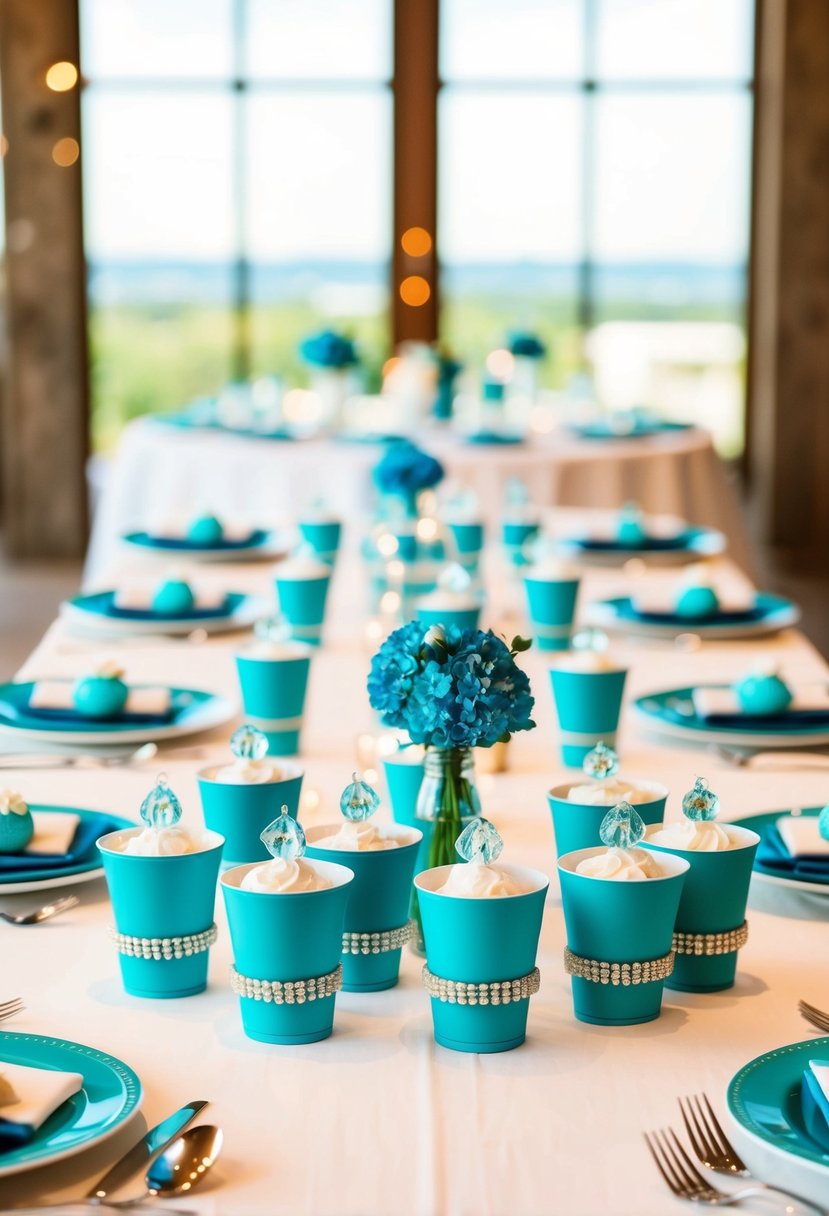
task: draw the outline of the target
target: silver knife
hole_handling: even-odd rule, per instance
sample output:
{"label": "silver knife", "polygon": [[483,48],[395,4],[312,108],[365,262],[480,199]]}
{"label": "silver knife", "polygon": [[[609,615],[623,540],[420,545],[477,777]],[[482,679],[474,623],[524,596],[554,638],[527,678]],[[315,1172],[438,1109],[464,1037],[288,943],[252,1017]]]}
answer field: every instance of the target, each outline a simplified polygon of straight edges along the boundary
{"label": "silver knife", "polygon": [[93,1187],[87,1194],[85,1198],[100,1201],[121,1187],[137,1174],[144,1171],[150,1162],[168,1147],[207,1105],[207,1101],[197,1100],[188,1103],[154,1127],[123,1156]]}

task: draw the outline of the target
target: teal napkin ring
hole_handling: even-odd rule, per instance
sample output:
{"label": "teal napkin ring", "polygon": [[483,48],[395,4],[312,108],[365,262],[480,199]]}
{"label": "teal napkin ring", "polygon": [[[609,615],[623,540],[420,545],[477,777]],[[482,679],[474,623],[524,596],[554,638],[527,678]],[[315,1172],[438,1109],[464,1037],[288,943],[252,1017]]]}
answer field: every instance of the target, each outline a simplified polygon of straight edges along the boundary
{"label": "teal napkin ring", "polygon": [[481,983],[455,981],[434,975],[425,964],[422,973],[423,985],[431,997],[445,1003],[464,1005],[504,1005],[528,999],[540,990],[540,969],[535,968],[525,976],[510,980]]}
{"label": "teal napkin ring", "polygon": [[696,956],[712,956],[736,953],[745,945],[748,939],[748,922],[744,921],[737,929],[710,933],[687,933],[676,930],[673,935],[673,949],[676,954]]}
{"label": "teal napkin ring", "polygon": [[342,964],[338,964],[334,970],[320,976],[289,981],[265,980],[245,976],[239,973],[235,967],[231,967],[231,988],[240,997],[278,1005],[287,1004],[299,1004],[333,996],[342,988],[343,976]]}
{"label": "teal napkin ring", "polygon": [[416,937],[416,923],[410,919],[404,926],[390,930],[362,932],[358,931],[343,931],[342,951],[343,955],[373,955],[398,950]]}
{"label": "teal napkin ring", "polygon": [[673,949],[667,954],[657,959],[628,962],[611,962],[586,958],[575,954],[565,946],[564,957],[565,972],[572,976],[603,985],[624,986],[643,984],[665,980],[674,970],[675,953]]}
{"label": "teal napkin ring", "polygon": [[208,929],[199,933],[159,938],[148,938],[123,934],[113,931],[113,936],[118,952],[128,957],[160,961],[185,958],[207,951],[217,941],[217,927],[215,923]]}

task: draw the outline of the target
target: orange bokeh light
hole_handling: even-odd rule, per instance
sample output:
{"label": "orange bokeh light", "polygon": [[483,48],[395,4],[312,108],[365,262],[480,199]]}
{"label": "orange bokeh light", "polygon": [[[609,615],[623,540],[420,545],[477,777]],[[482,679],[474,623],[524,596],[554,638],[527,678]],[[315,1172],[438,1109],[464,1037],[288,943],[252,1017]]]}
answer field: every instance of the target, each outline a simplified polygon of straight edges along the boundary
{"label": "orange bokeh light", "polygon": [[412,307],[418,307],[423,305],[430,299],[431,291],[428,281],[424,277],[417,275],[407,276],[400,284],[399,293],[401,298],[404,303]]}
{"label": "orange bokeh light", "polygon": [[401,245],[404,252],[408,255],[414,257],[421,257],[429,253],[432,247],[432,239],[430,233],[423,227],[414,226],[408,229],[401,236]]}
{"label": "orange bokeh light", "polygon": [[71,137],[66,137],[57,141],[54,145],[52,151],[52,158],[55,164],[61,167],[68,167],[74,164],[78,159],[80,152],[78,141]]}
{"label": "orange bokeh light", "polygon": [[78,70],[74,63],[67,61],[60,61],[51,65],[46,73],[46,81],[47,87],[56,92],[68,91],[74,87],[78,80]]}

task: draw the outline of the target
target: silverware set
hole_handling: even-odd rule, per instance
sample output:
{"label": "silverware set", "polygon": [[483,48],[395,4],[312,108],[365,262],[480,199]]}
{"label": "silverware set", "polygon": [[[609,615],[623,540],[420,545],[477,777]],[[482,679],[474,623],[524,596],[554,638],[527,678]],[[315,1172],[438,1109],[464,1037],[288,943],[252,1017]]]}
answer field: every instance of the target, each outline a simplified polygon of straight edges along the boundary
{"label": "silverware set", "polygon": [[798,1010],[803,1018],[811,1025],[818,1030],[825,1034],[829,1034],[829,1014],[817,1008],[802,1000],[798,1001]]}
{"label": "silverware set", "polygon": [[7,769],[24,770],[78,768],[108,768],[146,763],[158,757],[166,759],[190,759],[203,757],[206,750],[202,747],[184,747],[160,749],[156,743],[148,742],[136,748],[122,749],[110,749],[104,752],[86,751],[74,752],[70,754],[58,752],[32,753],[0,753],[0,771]]}
{"label": "silverware set", "polygon": [[22,1011],[25,1007],[21,998],[13,998],[0,1003],[0,1023],[14,1016]]}
{"label": "silverware set", "polygon": [[16,926],[24,926],[41,923],[75,907],[80,902],[76,896],[66,896],[26,914],[14,914],[0,911],[0,920]]}
{"label": "silverware set", "polygon": [[[659,1172],[672,1194],[679,1199],[711,1206],[732,1207],[749,1198],[778,1198],[784,1201],[786,1216],[822,1215],[821,1209],[806,1201],[754,1178],[727,1137],[707,1097],[703,1094],[679,1100],[679,1107],[693,1157],[672,1128],[666,1128],[644,1134],[644,1139]],[[750,1185],[728,1192],[720,1189],[699,1169],[698,1164],[712,1172],[750,1181]]]}
{"label": "silverware set", "polygon": [[747,751],[714,743],[709,748],[710,752],[726,763],[734,767],[759,771],[829,770],[829,753],[818,751],[782,751],[767,750]]}

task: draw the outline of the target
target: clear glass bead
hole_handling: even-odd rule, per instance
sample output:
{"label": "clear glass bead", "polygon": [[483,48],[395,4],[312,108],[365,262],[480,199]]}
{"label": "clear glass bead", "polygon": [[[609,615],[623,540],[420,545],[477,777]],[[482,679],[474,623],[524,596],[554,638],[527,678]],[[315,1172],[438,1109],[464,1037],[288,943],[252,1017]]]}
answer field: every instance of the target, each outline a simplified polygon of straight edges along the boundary
{"label": "clear glass bead", "polygon": [[260,835],[261,840],[273,858],[279,858],[290,861],[302,857],[306,849],[306,839],[303,829],[295,819],[289,814],[287,805],[283,805],[280,815],[266,827]]}
{"label": "clear glass bead", "polygon": [[645,835],[645,823],[632,805],[624,800],[608,811],[602,820],[599,832],[601,841],[609,848],[629,849],[635,846]]}
{"label": "clear glass bead", "polygon": [[142,801],[140,809],[140,817],[148,826],[158,829],[174,826],[182,818],[182,810],[179,800],[169,786],[165,774],[160,774],[154,787]]}

